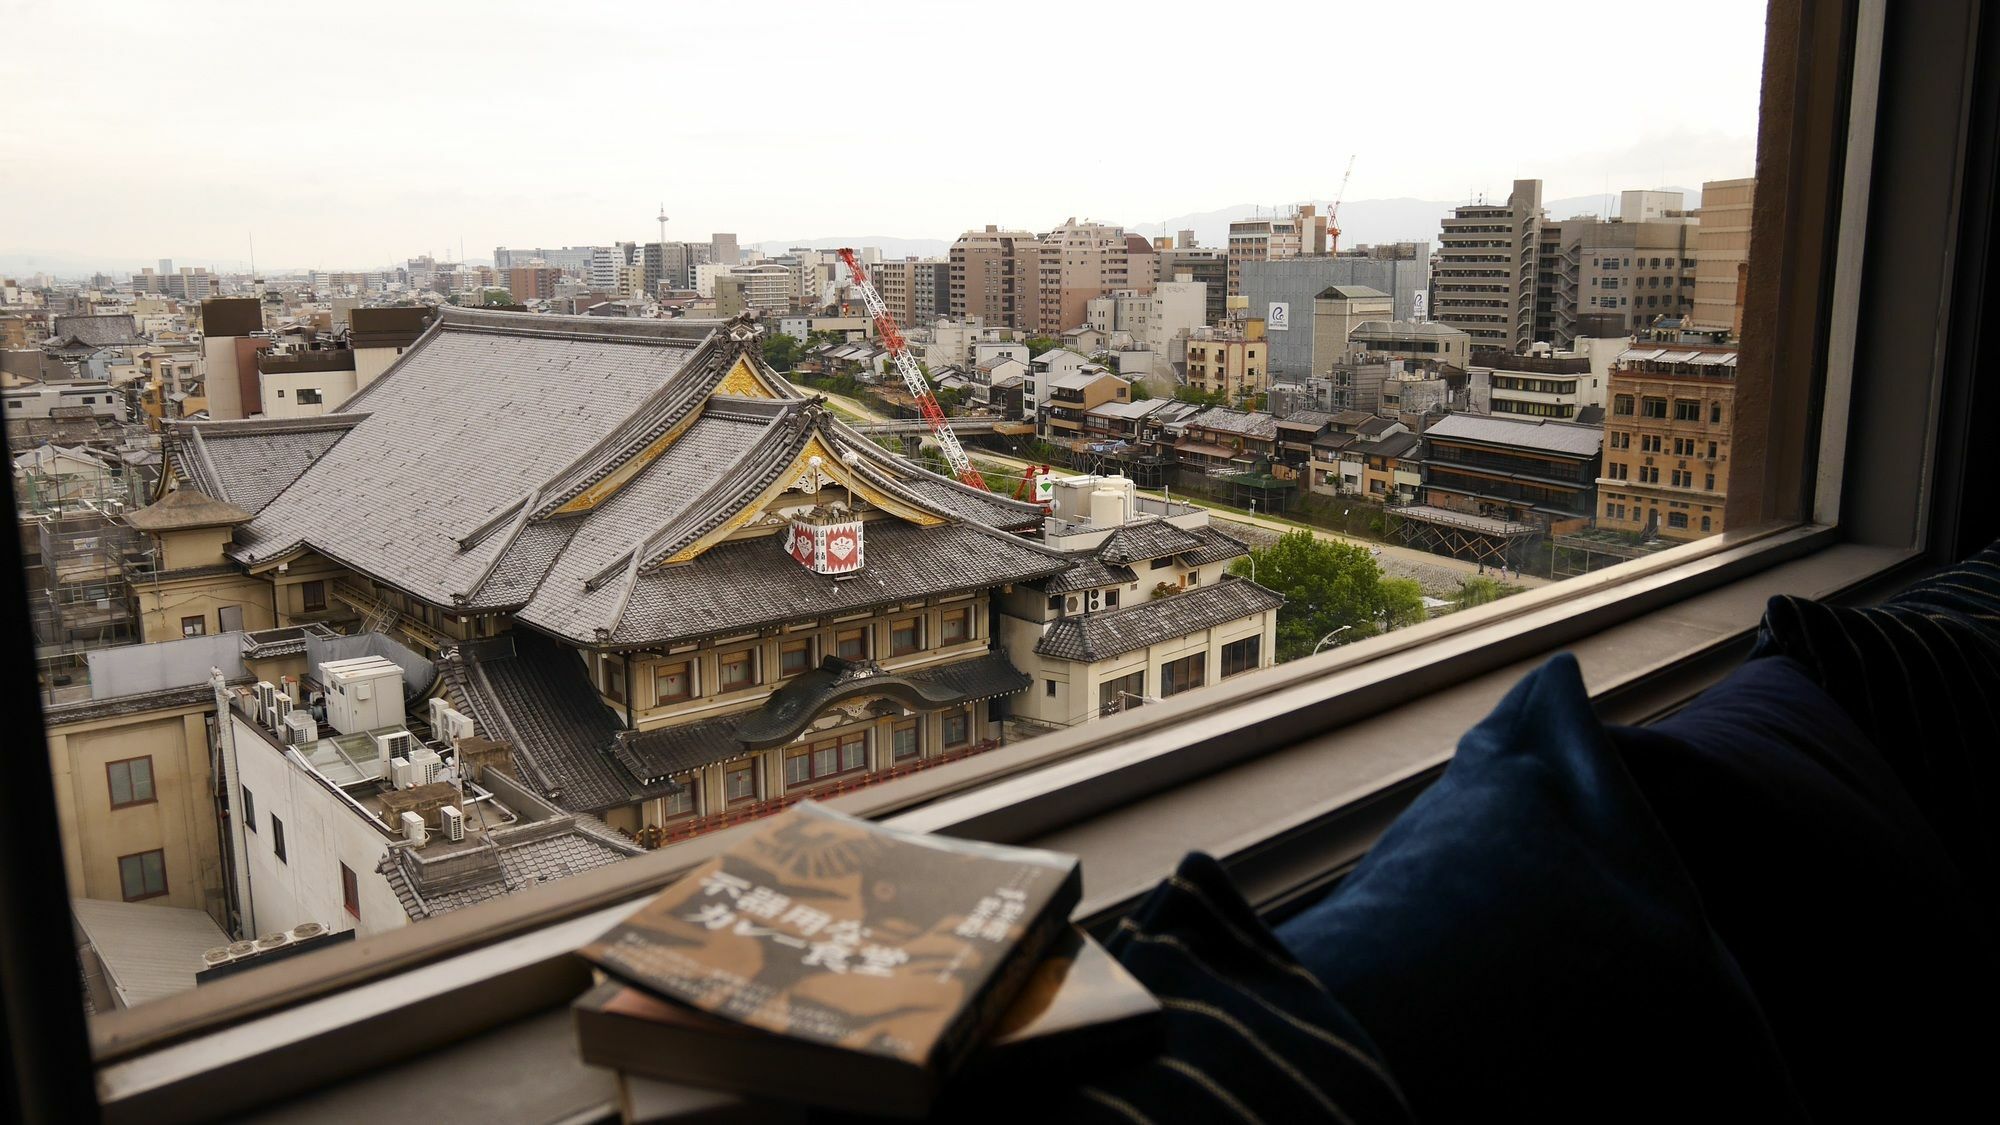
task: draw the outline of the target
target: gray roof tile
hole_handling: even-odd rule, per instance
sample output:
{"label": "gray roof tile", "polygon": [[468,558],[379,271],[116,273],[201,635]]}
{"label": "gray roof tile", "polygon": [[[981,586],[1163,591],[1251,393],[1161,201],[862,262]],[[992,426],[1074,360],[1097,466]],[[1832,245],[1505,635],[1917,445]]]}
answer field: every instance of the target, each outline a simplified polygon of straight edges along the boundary
{"label": "gray roof tile", "polygon": [[1035,649],[1038,654],[1060,660],[1095,662],[1280,607],[1285,599],[1276,593],[1246,580],[1233,579],[1114,610],[1066,617],[1051,624]]}

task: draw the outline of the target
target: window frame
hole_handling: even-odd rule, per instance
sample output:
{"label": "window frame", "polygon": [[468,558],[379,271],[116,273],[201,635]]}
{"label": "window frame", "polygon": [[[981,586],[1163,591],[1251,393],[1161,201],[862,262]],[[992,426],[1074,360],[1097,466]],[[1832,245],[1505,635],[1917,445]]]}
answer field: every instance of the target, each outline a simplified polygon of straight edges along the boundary
{"label": "window frame", "polygon": [[[155,848],[118,856],[116,861],[120,876],[122,902],[140,902],[170,896],[171,886],[167,873],[164,848]],[[137,895],[130,895],[125,876],[125,865],[128,860],[139,861],[141,890],[145,892]],[[158,856],[159,889],[155,891],[146,891],[147,880],[144,865],[145,858]]]}
{"label": "window frame", "polygon": [[[1860,296],[1894,297],[1858,274],[1860,244],[1894,246],[1888,227],[1937,220],[1946,254],[1967,237],[1957,196],[1947,216],[1869,213],[1867,173],[1878,146],[1940,144],[1913,127],[1892,131],[1874,116],[1874,61],[1866,49],[1847,56],[1850,38],[1883,50],[1881,0],[1848,6],[1775,0],[1771,28],[1795,33],[1767,42],[1765,87],[1795,95],[1775,118],[1767,107],[1761,141],[1756,263],[1782,249],[1785,276],[1809,285],[1760,284],[1754,265],[1746,319],[1772,327],[1743,360],[1769,365],[1769,384],[1736,401],[1736,463],[1757,468],[1731,483],[1726,534],[1548,588],[1213,686],[1204,698],[1148,707],[836,799],[844,810],[891,817],[901,826],[1000,840],[1047,837],[1052,827],[1087,822],[1107,801],[1131,801],[1304,736],[1339,738],[1345,727],[1409,703],[1413,692],[1513,678],[1521,661],[1563,645],[1726,602],[1709,638],[1646,670],[1591,684],[1608,717],[1627,722],[1670,707],[1740,656],[1763,594],[1780,591],[1859,596],[1963,545],[1979,513],[1963,471],[1933,492],[1926,484],[1940,464],[1961,467],[1979,454],[1959,425],[1940,425],[1936,403],[1962,387],[1972,364],[1956,337],[1938,341],[1920,444],[1926,457],[1911,457],[1908,432],[1860,409],[1894,406],[1910,363],[1882,367],[1894,342],[1854,328]],[[109,1018],[91,1028],[107,1103],[124,1114],[226,1091],[234,1106],[287,1093],[270,1077],[232,1089],[268,1051],[238,1043],[236,1055],[220,1056],[210,1042],[215,1027],[256,1022],[310,1046],[318,1036],[349,1043],[438,996],[491,996],[493,982],[540,983],[540,1003],[574,991],[575,971],[566,951],[729,839],[722,833],[397,932],[281,964]],[[1223,858],[1258,907],[1279,903],[1267,891],[1299,868],[1292,856],[1346,841],[1362,846],[1449,758],[1440,750],[1433,761],[1383,775],[1367,789],[1338,794],[1339,808],[1286,810],[1263,836]],[[423,988],[361,1016],[340,989],[400,973]],[[1232,757],[1214,752],[1211,714],[1255,704],[1269,717],[1253,740],[1231,727]],[[1796,418],[1770,407],[1825,380],[1815,413]],[[1949,272],[1901,303],[1958,300]],[[1125,886],[1093,890],[1084,917],[1107,917]],[[490,1027],[500,1014],[489,1004],[446,1030]],[[1280,706],[1278,696],[1310,689],[1322,707]],[[1868,127],[1842,149],[1837,142],[1850,119]],[[1366,686],[1399,682],[1405,690],[1372,696]],[[1897,14],[1935,22],[1963,11]],[[354,1074],[371,1063],[357,1054],[341,1061]],[[1092,753],[1121,760],[1085,771]],[[1849,429],[1848,415],[1871,418],[1871,427]],[[1848,186],[1849,216],[1833,206]]]}
{"label": "window frame", "polygon": [[[696,653],[681,654],[678,658],[656,662],[652,665],[654,694],[654,707],[691,701],[698,696],[696,681]],[[662,694],[660,685],[663,674],[674,668],[680,668],[684,687],[680,693],[672,695]]]}
{"label": "window frame", "polygon": [[342,886],[343,910],[357,922],[361,920],[358,876],[345,862],[339,862]]}
{"label": "window frame", "polygon": [[[114,811],[158,803],[157,784],[152,765],[153,759],[151,755],[142,755],[134,757],[107,761],[105,767],[109,808]],[[140,762],[145,763],[146,781],[146,797],[129,796],[125,801],[118,801],[115,767],[126,766],[128,795],[136,793],[131,766]]]}
{"label": "window frame", "polygon": [[272,827],[271,837],[273,854],[278,861],[289,866],[286,838],[283,821],[274,813],[268,818]]}

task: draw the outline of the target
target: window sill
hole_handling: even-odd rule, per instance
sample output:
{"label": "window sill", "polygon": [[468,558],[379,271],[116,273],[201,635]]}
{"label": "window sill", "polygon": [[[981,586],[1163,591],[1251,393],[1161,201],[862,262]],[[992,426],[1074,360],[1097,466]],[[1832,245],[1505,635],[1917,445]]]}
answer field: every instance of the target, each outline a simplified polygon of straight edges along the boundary
{"label": "window sill", "polygon": [[[1912,552],[1837,543],[1830,529],[1800,528],[1762,534],[1736,533],[1218,684],[1207,690],[832,798],[831,806],[910,828],[1055,848],[1081,855],[1089,877],[1079,920],[1100,924],[1114,917],[1194,847],[1227,863],[1259,909],[1279,911],[1338,876],[1448,760],[1453,745],[1527,668],[1564,647],[1578,653],[1600,710],[1612,721],[1637,721],[1670,709],[1722,675],[1743,653],[1766,600],[1776,594],[1831,597],[1896,570]],[[588,972],[570,952],[683,870],[729,845],[740,827],[408,928],[92,1022],[100,1091],[109,1120],[214,1115],[295,1095],[296,1073],[327,1081],[362,1075],[331,1098],[342,1104],[425,1066],[375,1070],[393,1058],[478,1035],[482,1042],[515,1033],[497,1026],[529,1015],[568,1028],[560,1007],[588,983]],[[528,1080],[568,1084],[583,1067],[568,1061]],[[499,1086],[522,1077],[482,1064],[478,1071]],[[421,1009],[422,1043],[410,1041],[404,1019]],[[604,1089],[578,1081],[579,1097],[600,1098]],[[211,1031],[231,1011],[240,1022]]]}

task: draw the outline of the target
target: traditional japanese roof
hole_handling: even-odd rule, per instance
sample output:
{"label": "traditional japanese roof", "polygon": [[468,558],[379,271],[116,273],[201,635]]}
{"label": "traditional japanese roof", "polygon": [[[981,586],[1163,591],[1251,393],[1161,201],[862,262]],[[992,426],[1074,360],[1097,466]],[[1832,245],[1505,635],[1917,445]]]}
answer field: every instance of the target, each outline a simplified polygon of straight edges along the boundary
{"label": "traditional japanese roof", "polygon": [[1180,553],[1179,558],[1185,565],[1198,566],[1232,559],[1249,554],[1249,547],[1242,542],[1211,527],[1189,529],[1191,533],[1203,541],[1203,545]]}
{"label": "traditional japanese roof", "polygon": [[1354,432],[1361,437],[1378,437],[1401,425],[1400,420],[1393,418],[1374,416],[1357,426]]}
{"label": "traditional japanese roof", "polygon": [[1336,417],[1335,413],[1320,411],[1307,410],[1294,412],[1286,418],[1278,419],[1276,425],[1282,429],[1301,429],[1316,431],[1327,427],[1333,423]]}
{"label": "traditional japanese roof", "polygon": [[672,787],[642,785],[609,755],[621,723],[602,704],[580,656],[541,634],[523,629],[499,638],[459,646],[442,657],[441,668],[452,695],[481,730],[510,743],[523,780],[537,792],[569,811],[596,811],[659,795]]}
{"label": "traditional japanese roof", "polygon": [[174,422],[168,426],[165,441],[175,477],[200,490],[256,515],[367,415],[343,414],[301,419]]}
{"label": "traditional japanese roof", "polygon": [[1600,452],[1604,432],[1599,428],[1541,419],[1517,419],[1466,414],[1451,414],[1430,425],[1424,436],[1434,439],[1451,439],[1538,450],[1578,457],[1592,457]]}
{"label": "traditional japanese roof", "polygon": [[130,526],[149,533],[235,525],[246,522],[253,518],[252,514],[230,504],[213,498],[193,488],[181,488],[170,492],[158,502],[128,512],[124,518]]}
{"label": "traditional japanese roof", "polygon": [[[1034,527],[1040,508],[973,490],[912,467],[850,429],[766,368],[757,355],[755,322],[630,321],[445,310],[396,364],[348,402],[348,430],[238,532],[234,558],[255,569],[309,549],[434,605],[461,610],[502,612],[581,646],[644,647],[799,617],[803,607],[863,606],[1041,577],[1067,565],[1060,555],[996,529]],[[771,505],[810,506],[817,490],[830,484],[866,523],[868,566],[840,581],[805,570],[785,557]]]}
{"label": "traditional japanese roof", "polygon": [[1128,523],[1121,526],[1108,537],[1095,552],[1097,557],[1111,563],[1122,564],[1164,557],[1199,548],[1205,544],[1200,537],[1165,520],[1156,518]]}
{"label": "traditional japanese roof", "polygon": [[818,668],[795,678],[754,710],[700,722],[618,735],[613,754],[630,774],[660,783],[691,770],[739,757],[751,751],[792,741],[829,707],[851,697],[880,697],[871,707],[927,712],[1019,692],[1032,684],[1032,678],[1014,668],[1003,652],[995,650],[964,660],[903,672],[888,672],[873,664],[829,658]]}
{"label": "traditional japanese roof", "polygon": [[1268,439],[1276,436],[1276,419],[1271,414],[1260,412],[1247,412],[1225,407],[1210,407],[1186,422],[1186,426],[1242,435],[1254,438]]}
{"label": "traditional japanese roof", "polygon": [[1232,579],[1108,611],[1068,616],[1050,624],[1035,652],[1059,660],[1094,662],[1195,633],[1283,605],[1283,597],[1248,580]]}
{"label": "traditional japanese roof", "polygon": [[96,315],[63,315],[54,318],[51,333],[56,339],[67,340],[92,348],[146,343],[145,339],[138,333],[134,316],[128,314],[100,314]]}
{"label": "traditional japanese roof", "polygon": [[1073,569],[1054,576],[1043,583],[1042,588],[1048,594],[1066,593],[1137,581],[1137,573],[1125,565],[1108,563],[1093,555],[1084,557]]}
{"label": "traditional japanese roof", "polygon": [[1420,440],[1417,435],[1406,432],[1397,432],[1372,443],[1352,447],[1362,454],[1394,458],[1402,456],[1412,451],[1418,444]]}

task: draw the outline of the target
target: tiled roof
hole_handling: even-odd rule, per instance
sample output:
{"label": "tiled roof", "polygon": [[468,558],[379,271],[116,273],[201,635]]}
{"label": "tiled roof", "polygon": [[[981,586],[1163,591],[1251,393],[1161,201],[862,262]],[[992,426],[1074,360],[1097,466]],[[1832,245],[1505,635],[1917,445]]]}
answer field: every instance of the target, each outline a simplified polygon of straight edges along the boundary
{"label": "tiled roof", "polygon": [[344,414],[305,419],[184,422],[171,425],[168,430],[169,457],[176,475],[206,493],[255,514],[259,512],[366,417]]}
{"label": "tiled roof", "polygon": [[509,742],[529,786],[569,812],[592,812],[656,795],[627,773],[609,753],[621,724],[602,704],[579,654],[532,630],[518,629],[506,637],[461,646],[442,660],[443,673],[456,698],[464,702],[479,729]]}
{"label": "tiled roof", "polygon": [[1224,407],[1210,407],[1186,422],[1189,426],[1259,438],[1273,438],[1276,433],[1276,419],[1270,414],[1259,412],[1246,412]]}
{"label": "tiled roof", "polygon": [[1136,573],[1127,566],[1106,563],[1093,555],[1083,559],[1071,570],[1057,575],[1043,583],[1044,592],[1051,594],[1065,593],[1136,581]]}
{"label": "tiled roof", "polygon": [[1197,549],[1205,545],[1201,538],[1161,518],[1124,524],[1112,533],[1094,553],[1107,563],[1120,564],[1153,559]]}
{"label": "tiled roof", "polygon": [[[967,522],[925,528],[890,520],[875,520],[865,528],[866,565],[847,578],[817,574],[787,559],[778,536],[721,542],[690,562],[639,575],[617,629],[601,643],[616,647],[637,647],[683,641],[831,613],[846,613],[922,597],[1030,580],[1068,569],[1068,558],[1014,536]],[[579,617],[552,620],[552,603],[539,598],[520,612],[521,619],[567,636]],[[597,598],[617,596],[611,585],[576,600],[578,614],[593,614]]]}
{"label": "tiled roof", "polygon": [[1330,412],[1306,410],[1294,412],[1287,417],[1278,420],[1276,424],[1279,428],[1317,430],[1325,428],[1334,422],[1336,415]]}
{"label": "tiled roof", "polygon": [[101,315],[70,315],[54,317],[51,335],[57,338],[73,338],[88,346],[99,347],[144,343],[144,339],[137,331],[135,319],[131,314],[105,314]]}
{"label": "tiled roof", "polygon": [[1603,429],[1555,421],[1515,419],[1467,414],[1451,414],[1431,425],[1426,432],[1426,437],[1456,439],[1541,450],[1579,457],[1593,457],[1600,452],[1603,436]]}
{"label": "tiled roof", "polygon": [[1192,529],[1192,533],[1204,541],[1203,546],[1180,553],[1179,558],[1184,565],[1197,566],[1234,559],[1248,554],[1249,548],[1242,542],[1210,527]]}
{"label": "tiled roof", "polygon": [[1387,457],[1400,457],[1412,451],[1418,444],[1420,439],[1417,435],[1405,432],[1399,432],[1387,436],[1371,444],[1359,446],[1360,451],[1367,455]]}
{"label": "tiled roof", "polygon": [[1245,580],[1233,579],[1113,610],[1066,617],[1051,624],[1035,649],[1038,654],[1056,659],[1089,663],[1109,658],[1280,607],[1285,599],[1272,591]]}
{"label": "tiled roof", "polygon": [[1377,416],[1369,419],[1356,427],[1355,432],[1359,435],[1365,437],[1376,437],[1386,433],[1393,428],[1401,424],[1397,419]]}
{"label": "tiled roof", "polygon": [[208,496],[193,488],[180,488],[174,490],[158,502],[126,513],[126,523],[142,531],[152,532],[225,526],[241,523],[253,518],[251,514],[233,505]]}
{"label": "tiled roof", "polygon": [[[887,602],[1039,577],[1067,565],[1059,556],[991,527],[1026,529],[1039,524],[1041,508],[993,496],[909,467],[751,363],[753,377],[782,398],[747,398],[717,393],[739,355],[755,355],[741,324],[697,338],[606,318],[533,317],[448,310],[398,362],[352,401],[368,408],[349,431],[238,533],[234,557],[251,566],[305,547],[435,605],[514,612],[519,620],[577,644],[634,647],[797,618],[809,605]],[[867,568],[839,584],[788,562],[775,536],[708,545],[715,533],[752,518],[746,507],[783,477],[808,440],[816,437],[909,504],[956,523],[926,530],[885,519],[870,522]],[[621,472],[618,486],[575,513],[562,512],[564,503]],[[704,548],[692,562],[668,563],[698,541]]]}
{"label": "tiled roof", "polygon": [[904,672],[887,673],[875,666],[832,660],[792,681],[756,709],[725,717],[641,732],[625,732],[618,737],[614,751],[619,761],[634,775],[664,780],[700,767],[737,758],[753,750],[789,741],[829,705],[844,698],[880,694],[911,710],[927,711],[1012,694],[1031,686],[1032,678],[1015,669],[1003,651],[994,650],[966,660]]}

